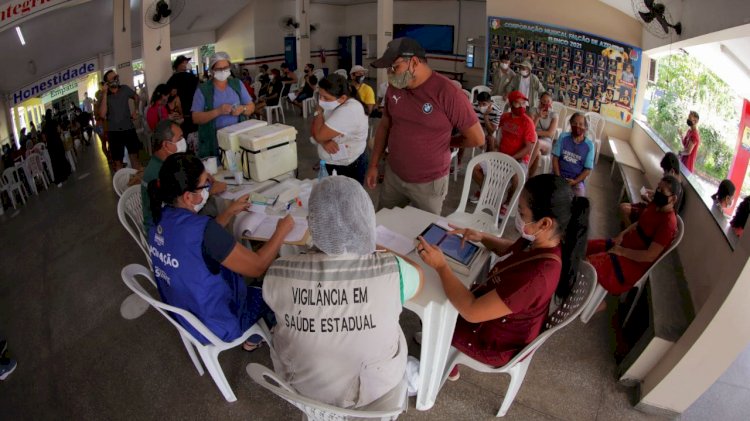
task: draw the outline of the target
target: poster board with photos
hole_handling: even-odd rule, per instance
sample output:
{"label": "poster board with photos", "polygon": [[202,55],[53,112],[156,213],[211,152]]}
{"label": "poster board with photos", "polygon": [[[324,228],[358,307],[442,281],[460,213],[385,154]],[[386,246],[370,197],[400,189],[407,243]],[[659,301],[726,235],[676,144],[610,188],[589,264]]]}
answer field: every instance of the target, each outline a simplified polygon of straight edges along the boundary
{"label": "poster board with photos", "polygon": [[498,68],[500,55],[508,54],[512,65],[528,59],[533,67],[532,73],[537,76],[556,101],[585,112],[598,112],[608,120],[625,127],[633,127],[633,112],[642,55],[641,49],[627,44],[583,32],[555,26],[502,17],[489,17],[486,84],[492,87],[493,77]]}

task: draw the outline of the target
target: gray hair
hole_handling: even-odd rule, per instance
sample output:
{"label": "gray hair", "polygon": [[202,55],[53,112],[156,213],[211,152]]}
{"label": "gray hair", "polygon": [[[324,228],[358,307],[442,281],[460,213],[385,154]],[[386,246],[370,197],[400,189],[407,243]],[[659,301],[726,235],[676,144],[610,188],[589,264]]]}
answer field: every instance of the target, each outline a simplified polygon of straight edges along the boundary
{"label": "gray hair", "polygon": [[164,141],[171,141],[174,135],[172,128],[174,126],[180,126],[177,122],[167,119],[158,122],[152,134],[152,151],[157,151],[161,149]]}

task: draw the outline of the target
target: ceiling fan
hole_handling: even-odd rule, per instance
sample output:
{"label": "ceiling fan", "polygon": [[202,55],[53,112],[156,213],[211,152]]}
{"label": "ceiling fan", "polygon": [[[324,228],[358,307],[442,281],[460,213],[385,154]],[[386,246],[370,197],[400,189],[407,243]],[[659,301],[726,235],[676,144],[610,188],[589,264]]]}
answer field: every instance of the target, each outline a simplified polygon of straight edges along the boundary
{"label": "ceiling fan", "polygon": [[156,2],[151,4],[147,9],[144,16],[144,21],[147,26],[154,29],[160,28],[169,24],[177,18],[185,7],[185,0],[159,0]]}
{"label": "ceiling fan", "polygon": [[632,3],[635,16],[641,19],[645,28],[654,35],[660,38],[667,38],[670,33],[670,29],[673,29],[676,34],[680,35],[682,31],[682,26],[680,22],[671,24],[672,19],[666,7],[663,3],[659,3],[654,0],[633,0]]}

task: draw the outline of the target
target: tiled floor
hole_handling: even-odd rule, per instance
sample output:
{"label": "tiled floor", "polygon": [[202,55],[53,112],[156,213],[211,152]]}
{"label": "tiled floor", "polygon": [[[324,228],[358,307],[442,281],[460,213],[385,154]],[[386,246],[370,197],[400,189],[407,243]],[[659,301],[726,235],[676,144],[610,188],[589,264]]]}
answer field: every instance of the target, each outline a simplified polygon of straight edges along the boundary
{"label": "tiled floor", "polygon": [[[16,215],[11,209],[0,220],[0,330],[9,339],[11,355],[19,360],[18,370],[0,385],[0,419],[243,419],[274,420],[299,419],[297,410],[253,383],[244,371],[247,364],[255,361],[270,366],[267,348],[250,354],[236,348],[221,355],[221,364],[239,400],[232,404],[225,402],[209,375],[198,376],[174,328],[152,309],[135,321],[121,318],[119,306],[129,294],[120,277],[121,267],[134,262],[145,264],[143,255],[119,223],[109,169],[98,150],[92,148],[82,154],[79,171],[61,188],[54,187],[32,198]],[[506,418],[512,420],[627,420],[660,419],[634,410],[631,404],[632,391],[616,385],[612,342],[607,314],[597,314],[587,326],[577,321],[550,339],[536,355],[522,387]],[[505,376],[480,374],[465,368],[459,381],[445,385],[431,411],[418,412],[413,405],[401,420],[493,420],[508,382]],[[609,162],[602,158],[588,185],[593,208],[591,217],[592,237],[614,234],[617,228],[614,213],[617,190],[609,181]],[[300,177],[313,177],[312,165],[317,161],[314,149],[307,141],[307,123],[287,111],[287,122],[299,128]],[[420,328],[417,316],[405,310],[402,323],[408,337]],[[444,214],[456,208],[462,183],[452,183]],[[418,346],[410,341],[410,353],[418,356]],[[690,419],[708,419],[701,413]]]}

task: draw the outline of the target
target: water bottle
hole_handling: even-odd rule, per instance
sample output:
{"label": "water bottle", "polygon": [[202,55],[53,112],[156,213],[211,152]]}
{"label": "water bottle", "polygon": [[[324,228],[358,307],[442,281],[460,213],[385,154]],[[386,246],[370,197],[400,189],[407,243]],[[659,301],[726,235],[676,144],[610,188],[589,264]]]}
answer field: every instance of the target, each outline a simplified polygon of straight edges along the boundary
{"label": "water bottle", "polygon": [[326,177],[328,177],[328,173],[326,169],[326,161],[324,160],[320,160],[319,167],[318,179],[319,181]]}

